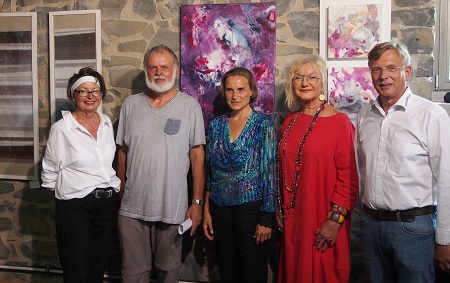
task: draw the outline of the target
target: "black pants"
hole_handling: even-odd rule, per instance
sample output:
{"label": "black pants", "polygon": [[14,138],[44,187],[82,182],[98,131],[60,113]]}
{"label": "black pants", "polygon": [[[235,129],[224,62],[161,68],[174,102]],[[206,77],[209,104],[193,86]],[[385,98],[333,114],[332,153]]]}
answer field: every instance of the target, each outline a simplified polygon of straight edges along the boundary
{"label": "black pants", "polygon": [[219,266],[222,282],[227,283],[245,283],[249,282],[260,283],[267,283],[268,254],[268,242],[261,245],[256,245],[256,241],[254,237],[259,217],[259,210],[262,202],[251,202],[231,207],[218,207],[211,199],[210,207],[214,232],[214,240],[219,256]]}
{"label": "black pants", "polygon": [[63,273],[64,283],[90,283],[103,282],[103,277],[109,250],[111,237],[116,226],[116,220],[118,201],[116,194],[109,198],[96,198],[92,193],[83,198],[67,200],[56,200],[56,230],[58,251]]}

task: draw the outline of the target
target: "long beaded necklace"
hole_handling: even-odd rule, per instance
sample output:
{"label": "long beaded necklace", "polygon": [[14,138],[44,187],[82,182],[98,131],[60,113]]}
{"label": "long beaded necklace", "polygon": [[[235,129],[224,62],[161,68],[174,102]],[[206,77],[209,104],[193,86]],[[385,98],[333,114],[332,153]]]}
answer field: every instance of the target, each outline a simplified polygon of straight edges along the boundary
{"label": "long beaded necklace", "polygon": [[[295,204],[295,198],[297,190],[298,190],[300,173],[301,173],[302,159],[303,149],[307,139],[311,132],[318,118],[320,113],[325,107],[326,100],[323,100],[321,104],[314,114],[311,121],[306,130],[301,140],[297,150],[297,154],[295,162],[294,180],[291,188],[290,189],[287,183],[286,172],[286,149],[289,137],[294,125],[296,120],[300,113],[300,110],[296,113],[287,126],[283,132],[279,142],[278,148],[280,148],[284,138],[284,140],[282,152],[283,156],[283,173],[284,189],[288,191],[291,197],[289,205],[283,205],[281,197],[281,191],[279,188],[278,195],[278,205],[282,218],[287,218]],[[283,210],[287,210],[289,214],[285,215],[283,214]],[[279,170],[277,170],[277,177],[279,181]],[[278,153],[279,156],[279,150]]]}

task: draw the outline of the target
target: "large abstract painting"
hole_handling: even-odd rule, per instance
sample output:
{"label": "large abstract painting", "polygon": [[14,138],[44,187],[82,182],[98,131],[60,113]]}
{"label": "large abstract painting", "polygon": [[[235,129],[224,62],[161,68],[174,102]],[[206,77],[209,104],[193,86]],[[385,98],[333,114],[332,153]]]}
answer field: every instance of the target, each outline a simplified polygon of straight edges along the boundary
{"label": "large abstract painting", "polygon": [[366,57],[371,48],[381,40],[381,28],[382,24],[381,17],[381,5],[350,5],[346,6],[330,6],[328,12],[328,58],[345,58]]}
{"label": "large abstract painting", "polygon": [[372,83],[369,67],[347,67],[343,68],[333,67],[328,69],[328,97],[329,101],[336,109],[349,115],[351,119],[356,118],[357,114],[363,105],[370,102],[377,98],[377,93]]}
{"label": "large abstract painting", "polygon": [[202,106],[206,127],[215,116],[225,112],[226,108],[220,98],[220,80],[225,72],[235,67],[244,67],[250,70],[253,74],[257,83],[259,94],[257,101],[252,104],[253,108],[271,117],[273,113],[273,106],[275,73],[275,59],[276,3],[272,2],[264,3],[234,4],[183,5],[181,11],[181,90],[197,98]]}

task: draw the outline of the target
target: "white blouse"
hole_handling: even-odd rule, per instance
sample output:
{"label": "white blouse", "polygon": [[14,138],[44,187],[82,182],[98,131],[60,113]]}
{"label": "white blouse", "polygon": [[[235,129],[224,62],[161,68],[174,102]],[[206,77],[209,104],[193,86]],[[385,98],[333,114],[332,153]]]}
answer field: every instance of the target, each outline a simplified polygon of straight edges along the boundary
{"label": "white blouse", "polygon": [[97,112],[100,118],[100,123],[97,134],[97,140],[80,124],[77,122],[69,111],[62,111],[63,118],[54,124],[51,128],[44,157],[42,161],[42,186],[55,191],[55,195],[57,199],[66,200],[84,197],[97,188],[113,187],[118,193],[120,185],[120,181],[115,171],[112,166],[116,148],[113,129],[111,121],[108,116],[102,114]]}

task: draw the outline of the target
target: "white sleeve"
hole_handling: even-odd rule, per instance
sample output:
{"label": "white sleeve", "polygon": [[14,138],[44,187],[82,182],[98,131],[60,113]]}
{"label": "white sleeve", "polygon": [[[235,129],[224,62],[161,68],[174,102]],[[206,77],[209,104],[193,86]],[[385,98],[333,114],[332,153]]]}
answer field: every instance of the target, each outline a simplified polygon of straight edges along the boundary
{"label": "white sleeve", "polygon": [[436,243],[443,245],[450,245],[450,144],[447,143],[450,141],[450,120],[447,114],[443,110],[443,114],[437,116],[428,127],[429,143],[429,152],[430,164],[437,187],[437,226],[435,238]]}

